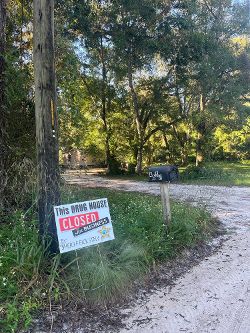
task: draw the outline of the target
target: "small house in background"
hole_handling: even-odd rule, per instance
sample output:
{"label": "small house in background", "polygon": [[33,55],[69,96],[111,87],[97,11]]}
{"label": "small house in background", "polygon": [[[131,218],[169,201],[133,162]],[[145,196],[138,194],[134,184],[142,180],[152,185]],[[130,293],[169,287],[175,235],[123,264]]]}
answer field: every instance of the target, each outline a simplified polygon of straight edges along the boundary
{"label": "small house in background", "polygon": [[63,156],[63,166],[64,168],[73,169],[83,169],[89,167],[97,167],[103,164],[103,160],[101,158],[93,157],[85,153],[84,153],[77,149],[73,149],[68,152],[69,153],[64,153]]}

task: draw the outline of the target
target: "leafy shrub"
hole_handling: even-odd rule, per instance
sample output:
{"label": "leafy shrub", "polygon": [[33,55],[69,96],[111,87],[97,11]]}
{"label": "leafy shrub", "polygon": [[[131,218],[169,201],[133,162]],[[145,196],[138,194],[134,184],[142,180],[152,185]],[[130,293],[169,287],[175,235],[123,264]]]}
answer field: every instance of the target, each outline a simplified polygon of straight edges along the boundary
{"label": "leafy shrub", "polygon": [[23,212],[17,212],[9,217],[8,224],[1,224],[0,241],[0,299],[1,307],[0,316],[2,320],[0,327],[4,324],[5,332],[15,332],[20,325],[24,327],[28,326],[31,320],[30,312],[39,306],[41,301],[40,298],[31,293],[32,290],[36,289],[36,295],[39,296],[40,273],[47,266],[43,246],[39,244],[37,229],[34,220],[25,220]]}
{"label": "leafy shrub", "polygon": [[[32,160],[25,158],[20,161],[16,161],[11,163],[7,170],[4,174],[0,174],[0,208],[4,208],[5,210],[9,210],[17,207],[21,208],[29,207],[32,202],[32,195],[34,192],[36,182],[35,181],[36,169],[34,164]],[[1,201],[5,197],[5,202]]]}
{"label": "leafy shrub", "polygon": [[136,164],[130,163],[128,164],[127,173],[129,174],[133,174],[131,175],[135,174]]}
{"label": "leafy shrub", "polygon": [[109,170],[108,174],[111,175],[119,175],[123,173],[122,169],[121,168],[121,163],[119,161],[118,162],[114,156],[110,156],[109,163]]}
{"label": "leafy shrub", "polygon": [[227,179],[231,177],[230,173],[229,173],[222,169],[210,167],[202,166],[188,166],[181,175],[182,180],[194,180],[198,179],[215,180],[222,180]]}

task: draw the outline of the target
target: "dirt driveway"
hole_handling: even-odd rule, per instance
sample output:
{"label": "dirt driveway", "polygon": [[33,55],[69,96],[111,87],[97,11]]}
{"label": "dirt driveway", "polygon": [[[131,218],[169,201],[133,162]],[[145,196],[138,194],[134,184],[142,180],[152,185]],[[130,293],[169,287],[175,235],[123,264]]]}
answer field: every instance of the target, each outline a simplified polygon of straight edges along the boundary
{"label": "dirt driveway", "polygon": [[[170,188],[172,198],[189,202],[195,205],[201,204],[206,206],[209,211],[223,223],[229,233],[229,237],[217,252],[203,261],[177,280],[174,286],[163,286],[150,295],[143,301],[139,301],[128,308],[122,310],[126,316],[124,320],[125,328],[120,330],[119,333],[132,332],[145,333],[149,332],[156,333],[198,332],[203,333],[207,332],[230,333],[250,333],[250,188],[242,187],[235,187],[180,185],[172,184]],[[143,182],[136,182],[124,180],[110,180],[101,177],[86,175],[72,175],[65,175],[66,181],[71,184],[76,184],[91,187],[105,187],[127,191],[135,191],[149,193],[156,195],[160,194],[158,184]]]}

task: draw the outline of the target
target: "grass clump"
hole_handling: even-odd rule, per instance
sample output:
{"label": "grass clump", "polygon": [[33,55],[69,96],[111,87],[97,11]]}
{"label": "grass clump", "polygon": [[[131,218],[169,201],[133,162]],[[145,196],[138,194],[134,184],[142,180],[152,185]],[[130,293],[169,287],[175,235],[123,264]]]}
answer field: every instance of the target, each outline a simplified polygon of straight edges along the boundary
{"label": "grass clump", "polygon": [[71,265],[71,271],[68,276],[69,280],[67,282],[71,290],[75,293],[74,286],[78,285],[79,289],[78,300],[81,302],[83,297],[87,303],[94,304],[109,304],[118,299],[122,295],[127,294],[134,280],[142,276],[146,271],[145,254],[143,248],[127,242],[120,244],[116,241],[115,241],[104,244],[102,244],[88,248],[84,250],[77,251],[77,265]]}
{"label": "grass clump", "polygon": [[82,302],[94,305],[106,303],[106,305],[115,301],[128,293],[134,281],[143,277],[153,263],[174,256],[187,246],[192,246],[210,235],[214,225],[209,214],[200,209],[177,203],[172,203],[172,214],[173,222],[167,231],[163,224],[161,203],[158,197],[133,193],[114,192],[106,189],[80,189],[72,187],[66,189],[63,193],[62,203],[82,201],[104,197],[109,199],[110,211],[116,240],[56,256],[51,258],[46,253],[46,249],[39,242],[36,214],[30,210],[27,215],[17,211],[7,222],[0,224],[0,317],[1,321],[0,332],[18,332],[21,327],[28,327],[32,320],[32,312],[49,304],[60,304],[66,301]]}

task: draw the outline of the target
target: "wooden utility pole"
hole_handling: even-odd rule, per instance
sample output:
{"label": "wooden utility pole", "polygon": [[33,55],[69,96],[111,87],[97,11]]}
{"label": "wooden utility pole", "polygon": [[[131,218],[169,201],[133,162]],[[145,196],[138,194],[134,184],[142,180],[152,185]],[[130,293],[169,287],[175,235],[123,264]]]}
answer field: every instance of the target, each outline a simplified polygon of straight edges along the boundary
{"label": "wooden utility pole", "polygon": [[54,0],[33,0],[34,20],[34,48],[33,53],[34,61],[35,83],[35,102],[36,124],[37,164],[38,162],[38,200],[39,228],[40,234],[43,240],[47,239],[47,235],[51,241],[50,246],[50,251],[54,253],[58,250],[55,221],[53,211],[53,205],[58,205],[60,200],[59,189],[59,168],[58,145],[58,124],[56,102],[55,66],[54,51]]}
{"label": "wooden utility pole", "polygon": [[4,207],[5,200],[4,199],[5,195],[6,177],[6,162],[8,153],[7,152],[7,125],[6,121],[7,115],[6,105],[5,72],[6,62],[5,64],[6,41],[6,20],[7,0],[0,0],[0,208]]}

